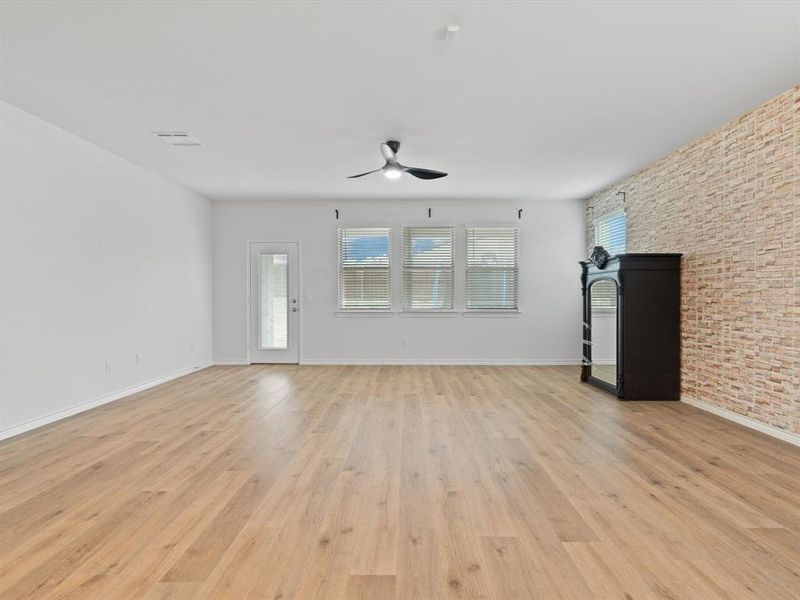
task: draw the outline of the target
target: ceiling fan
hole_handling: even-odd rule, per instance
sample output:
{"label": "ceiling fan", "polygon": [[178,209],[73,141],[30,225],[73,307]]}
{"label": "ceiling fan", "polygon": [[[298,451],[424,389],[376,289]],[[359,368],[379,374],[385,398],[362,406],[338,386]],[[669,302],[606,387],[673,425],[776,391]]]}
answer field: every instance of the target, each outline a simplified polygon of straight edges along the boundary
{"label": "ceiling fan", "polygon": [[392,179],[398,179],[404,171],[415,177],[428,180],[441,178],[447,176],[447,173],[434,170],[404,166],[398,162],[396,155],[400,146],[400,141],[390,140],[379,145],[381,152],[385,160],[385,164],[382,168],[347,177],[350,178],[358,178],[373,173],[382,171],[387,178]]}

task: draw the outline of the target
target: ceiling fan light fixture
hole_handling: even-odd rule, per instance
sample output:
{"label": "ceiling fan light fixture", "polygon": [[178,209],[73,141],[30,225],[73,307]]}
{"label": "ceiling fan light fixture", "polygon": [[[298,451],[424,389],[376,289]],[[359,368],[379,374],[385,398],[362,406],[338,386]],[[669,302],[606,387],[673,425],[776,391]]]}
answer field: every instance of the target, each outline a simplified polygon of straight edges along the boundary
{"label": "ceiling fan light fixture", "polygon": [[373,173],[382,172],[387,179],[398,179],[404,172],[418,179],[428,180],[441,178],[447,176],[446,172],[439,171],[414,167],[408,167],[398,162],[396,154],[400,146],[400,142],[395,140],[388,140],[380,145],[380,150],[385,162],[383,167],[362,173],[349,176],[348,179],[360,178]]}
{"label": "ceiling fan light fixture", "polygon": [[398,167],[390,166],[383,169],[386,178],[391,179],[398,179],[401,175],[402,171]]}

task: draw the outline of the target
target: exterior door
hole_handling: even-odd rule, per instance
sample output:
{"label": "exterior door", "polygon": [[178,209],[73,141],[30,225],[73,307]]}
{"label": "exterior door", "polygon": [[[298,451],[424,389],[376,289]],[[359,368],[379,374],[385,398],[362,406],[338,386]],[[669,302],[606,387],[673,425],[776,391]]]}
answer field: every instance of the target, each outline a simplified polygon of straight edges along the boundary
{"label": "exterior door", "polygon": [[299,285],[298,242],[267,243],[250,242],[250,285],[249,312],[250,316],[249,347],[249,363],[299,363]]}

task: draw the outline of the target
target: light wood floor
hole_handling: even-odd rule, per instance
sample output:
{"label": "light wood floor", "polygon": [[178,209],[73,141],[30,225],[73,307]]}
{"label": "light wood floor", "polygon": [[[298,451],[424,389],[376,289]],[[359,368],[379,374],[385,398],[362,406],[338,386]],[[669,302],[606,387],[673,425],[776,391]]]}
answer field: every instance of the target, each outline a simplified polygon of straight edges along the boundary
{"label": "light wood floor", "polygon": [[679,403],[624,403],[578,382],[576,367],[421,367],[255,366],[212,368],[7,441],[0,445],[0,598],[54,598],[118,600],[283,599],[442,599],[446,598],[541,599],[782,599],[800,596],[800,452],[796,448]]}

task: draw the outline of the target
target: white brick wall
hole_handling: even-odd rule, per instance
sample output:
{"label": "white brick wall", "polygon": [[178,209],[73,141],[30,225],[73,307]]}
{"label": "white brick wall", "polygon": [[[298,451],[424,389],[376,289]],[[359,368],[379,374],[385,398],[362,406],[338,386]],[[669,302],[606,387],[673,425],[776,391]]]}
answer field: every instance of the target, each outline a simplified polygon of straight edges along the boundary
{"label": "white brick wall", "polygon": [[587,200],[587,248],[593,247],[592,219],[620,208],[623,202],[617,191],[626,191],[629,252],[683,252],[682,275],[682,393],[779,428],[800,434],[800,296],[798,292],[800,261],[800,85],[789,90]]}

